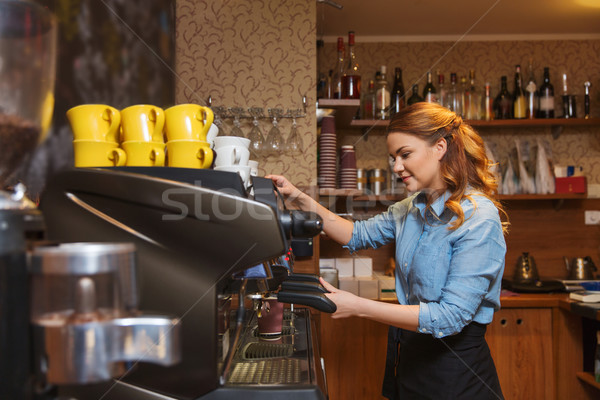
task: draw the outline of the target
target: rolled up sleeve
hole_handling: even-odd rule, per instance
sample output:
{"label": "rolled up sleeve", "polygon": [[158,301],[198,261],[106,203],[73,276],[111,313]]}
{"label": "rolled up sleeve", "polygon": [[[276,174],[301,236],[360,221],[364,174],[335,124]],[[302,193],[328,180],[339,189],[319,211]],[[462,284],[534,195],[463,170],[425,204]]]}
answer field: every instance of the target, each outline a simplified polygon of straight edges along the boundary
{"label": "rolled up sleeve", "polygon": [[344,247],[350,250],[351,253],[361,249],[370,248],[377,248],[394,241],[397,223],[402,217],[396,205],[392,205],[384,212],[367,220],[354,222],[354,225],[351,239]]}

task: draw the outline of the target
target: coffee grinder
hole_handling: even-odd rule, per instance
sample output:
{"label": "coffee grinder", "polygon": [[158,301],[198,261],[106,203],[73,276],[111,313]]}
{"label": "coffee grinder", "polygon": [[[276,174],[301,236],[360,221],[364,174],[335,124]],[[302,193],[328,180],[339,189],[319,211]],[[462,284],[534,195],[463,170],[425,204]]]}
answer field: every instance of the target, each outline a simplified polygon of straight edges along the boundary
{"label": "coffee grinder", "polygon": [[8,191],[6,187],[8,178],[44,138],[50,123],[54,105],[54,89],[57,21],[47,9],[28,1],[2,0],[0,4],[0,210],[0,378],[0,398],[20,399],[27,396],[30,367],[28,278],[26,266],[26,248],[25,233],[27,221],[39,214],[33,204],[26,199],[24,186],[19,185]]}

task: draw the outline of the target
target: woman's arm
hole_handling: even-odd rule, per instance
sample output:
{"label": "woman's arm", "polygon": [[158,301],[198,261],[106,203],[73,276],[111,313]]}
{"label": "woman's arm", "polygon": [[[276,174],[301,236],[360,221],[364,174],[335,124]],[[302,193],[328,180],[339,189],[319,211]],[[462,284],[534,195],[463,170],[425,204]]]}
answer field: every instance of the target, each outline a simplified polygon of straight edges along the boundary
{"label": "woman's arm", "polygon": [[340,217],[321,205],[316,201],[306,194],[302,192],[289,182],[285,177],[277,175],[268,175],[264,177],[272,180],[282,195],[289,201],[303,211],[309,211],[317,213],[323,219],[323,230],[330,238],[343,245],[347,244],[350,240],[352,236],[353,226],[353,222]]}
{"label": "woman's arm", "polygon": [[321,278],[320,277],[321,284],[330,292],[325,295],[337,305],[337,311],[331,316],[334,318],[360,317],[365,318],[411,331],[415,331],[418,329],[420,305],[404,305],[394,304],[370,300],[356,296],[350,293],[336,288]]}

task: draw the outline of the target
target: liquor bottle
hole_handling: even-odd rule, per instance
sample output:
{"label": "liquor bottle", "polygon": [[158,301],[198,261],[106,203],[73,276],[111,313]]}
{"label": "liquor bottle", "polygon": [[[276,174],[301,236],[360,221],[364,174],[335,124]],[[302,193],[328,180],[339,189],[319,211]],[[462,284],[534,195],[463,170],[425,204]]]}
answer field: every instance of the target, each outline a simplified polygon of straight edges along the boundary
{"label": "liquor bottle", "polygon": [[[327,98],[327,83],[328,76],[319,68],[317,72],[317,98],[319,99],[323,98]],[[319,61],[322,60],[322,49],[324,46],[323,40],[317,40],[316,44],[317,46],[317,62],[318,66],[321,62]]]}
{"label": "liquor bottle", "polygon": [[563,93],[562,97],[563,105],[563,118],[576,118],[576,101],[574,96],[568,94],[567,79],[567,74],[563,72]]}
{"label": "liquor bottle", "polygon": [[386,77],[386,66],[381,66],[379,79],[377,80],[376,87],[376,119],[383,119],[381,120],[389,119],[390,113],[390,100],[391,98]]}
{"label": "liquor bottle", "polygon": [[342,78],[345,66],[344,59],[344,53],[345,51],[343,39],[342,37],[338,37],[337,42],[337,60],[335,68],[333,74],[332,78],[332,82],[334,94],[334,99],[341,99],[341,93]]}
{"label": "liquor bottle", "polygon": [[412,86],[412,94],[407,101],[407,105],[411,105],[420,102],[424,101],[424,99],[419,95],[419,91],[417,83]]}
{"label": "liquor bottle", "polygon": [[390,113],[392,116],[403,108],[404,108],[406,103],[405,98],[405,91],[404,86],[402,80],[402,69],[399,67],[395,67],[395,74],[394,83],[391,95],[391,111]]}
{"label": "liquor bottle", "polygon": [[490,83],[486,82],[484,91],[484,95],[482,96],[481,119],[483,120],[490,121],[494,119],[494,110],[493,106],[494,102],[491,95],[491,90]]}
{"label": "liquor bottle", "polygon": [[461,76],[460,79],[460,84],[458,88],[459,102],[460,103],[459,108],[460,112],[457,112],[458,115],[464,116],[466,111],[465,102],[465,97],[467,89],[467,79],[465,76]]}
{"label": "liquor bottle", "polygon": [[458,87],[457,86],[457,80],[456,73],[451,73],[451,83],[448,95],[448,102],[446,106],[449,109],[459,115],[463,114],[462,113],[461,95]]}
{"label": "liquor bottle", "polygon": [[480,93],[476,86],[475,79],[475,71],[471,69],[469,72],[469,84],[465,92],[464,103],[464,115],[466,119],[475,120],[480,119],[481,109],[481,98]]}
{"label": "liquor bottle", "polygon": [[539,94],[539,118],[554,118],[554,89],[552,84],[550,83],[549,68],[545,66],[544,71],[544,81],[540,87]]}
{"label": "liquor bottle", "polygon": [[500,91],[494,100],[494,107],[495,119],[511,119],[513,115],[513,102],[511,94],[507,91],[507,77],[502,75],[501,80],[501,87]]}
{"label": "liquor bottle", "polygon": [[359,64],[356,56],[354,47],[355,43],[355,36],[353,31],[350,31],[348,35],[348,45],[349,49],[348,58],[345,63],[346,64],[342,78],[342,99],[360,99],[361,78],[359,68]]}
{"label": "liquor bottle", "polygon": [[423,90],[423,97],[424,101],[432,103],[437,103],[437,92],[432,82],[432,75],[430,71],[428,71],[427,74],[427,82]]}
{"label": "liquor bottle", "polygon": [[518,119],[524,119],[526,116],[526,97],[522,85],[521,69],[520,65],[516,65],[515,70],[514,86],[513,97],[513,118]]}
{"label": "liquor bottle", "polygon": [[334,97],[333,75],[333,70],[330,69],[327,77],[325,89],[324,94],[324,98],[328,99],[332,99],[336,97]]}
{"label": "liquor bottle", "polygon": [[445,84],[444,79],[444,75],[438,72],[438,103],[443,106],[446,106],[447,102],[448,94],[448,90]]}
{"label": "liquor bottle", "polygon": [[528,80],[525,88],[526,94],[526,117],[530,119],[536,118],[538,113],[539,103],[538,91],[533,68],[533,63],[530,58],[528,66]]}
{"label": "liquor bottle", "polygon": [[361,103],[362,119],[371,119],[369,120],[375,119],[375,109],[376,97],[375,84],[373,80],[369,81],[368,89],[362,96]]}

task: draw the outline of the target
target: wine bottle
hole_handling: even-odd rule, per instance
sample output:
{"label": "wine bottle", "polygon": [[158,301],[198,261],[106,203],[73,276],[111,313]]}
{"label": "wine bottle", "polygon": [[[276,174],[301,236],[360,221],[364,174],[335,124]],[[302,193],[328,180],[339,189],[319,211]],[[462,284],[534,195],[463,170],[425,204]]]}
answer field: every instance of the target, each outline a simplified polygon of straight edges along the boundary
{"label": "wine bottle", "polygon": [[481,110],[481,96],[475,82],[475,72],[472,68],[469,72],[469,84],[465,92],[464,103],[464,115],[466,119],[472,120],[476,120],[480,118]]}
{"label": "wine bottle", "polygon": [[494,102],[491,95],[491,86],[489,82],[486,82],[484,91],[484,95],[482,96],[481,119],[488,121],[494,120],[494,110],[493,106]]}
{"label": "wine bottle", "polygon": [[392,116],[403,108],[404,108],[406,103],[405,98],[405,91],[404,86],[402,80],[402,69],[399,67],[395,67],[395,74],[394,83],[391,95],[391,114]]}
{"label": "wine bottle", "polygon": [[408,105],[416,104],[415,103],[424,101],[424,99],[419,95],[419,91],[417,83],[412,86],[412,94],[409,98],[407,102]]}
{"label": "wine bottle", "polygon": [[350,31],[348,35],[348,44],[349,50],[348,57],[342,78],[342,99],[360,99],[361,78],[358,60],[356,56],[354,47],[355,45],[355,35],[353,31]]}
{"label": "wine bottle", "polygon": [[423,97],[424,101],[432,103],[437,103],[437,92],[432,82],[432,75],[430,71],[428,71],[427,74],[427,82],[423,90]]}
{"label": "wine bottle", "polygon": [[495,119],[511,119],[513,115],[513,102],[511,94],[507,91],[507,77],[502,75],[501,80],[501,87],[500,91],[494,100],[494,107]]}
{"label": "wine bottle", "polygon": [[458,87],[459,103],[459,112],[456,113],[459,115],[464,116],[465,112],[466,112],[465,103],[465,99],[467,88],[467,79],[465,76],[461,76],[460,79],[460,86]]}
{"label": "wine bottle", "polygon": [[521,69],[520,65],[516,65],[515,70],[514,86],[513,97],[513,118],[518,119],[522,119],[526,117],[526,97],[522,87]]}
{"label": "wine bottle", "polygon": [[451,73],[451,83],[448,96],[448,101],[447,108],[459,115],[463,114],[462,113],[462,106],[460,90],[457,86],[457,78],[456,73]]}
{"label": "wine bottle", "polygon": [[550,81],[549,68],[545,66],[544,71],[544,81],[540,87],[539,96],[539,118],[554,118],[554,90],[553,86]]}
{"label": "wine bottle", "polygon": [[438,73],[438,103],[443,106],[446,106],[447,103],[448,91],[444,81],[444,75],[440,73]]}
{"label": "wine bottle", "polygon": [[375,119],[376,114],[375,113],[376,93],[375,88],[375,84],[373,80],[369,81],[368,89],[362,96],[361,105],[362,115],[362,119]]}
{"label": "wine bottle", "polygon": [[384,120],[389,119],[390,113],[390,100],[391,98],[386,76],[386,66],[380,66],[380,75],[376,85],[376,119],[380,119]]}
{"label": "wine bottle", "polygon": [[526,87],[525,87],[527,103],[526,106],[526,117],[530,119],[536,118],[538,113],[539,103],[539,99],[537,87],[533,67],[533,63],[531,58],[528,65],[528,81]]}
{"label": "wine bottle", "polygon": [[344,53],[345,51],[343,39],[342,37],[338,37],[337,42],[337,60],[332,79],[332,82],[334,94],[334,98],[341,99],[341,95],[342,91],[341,89],[342,83],[342,78],[344,71],[345,66],[344,59]]}

